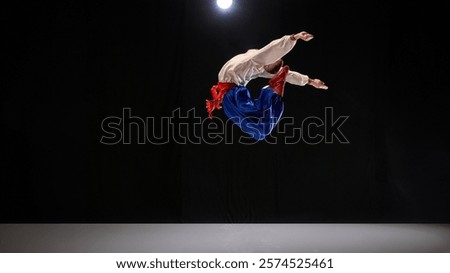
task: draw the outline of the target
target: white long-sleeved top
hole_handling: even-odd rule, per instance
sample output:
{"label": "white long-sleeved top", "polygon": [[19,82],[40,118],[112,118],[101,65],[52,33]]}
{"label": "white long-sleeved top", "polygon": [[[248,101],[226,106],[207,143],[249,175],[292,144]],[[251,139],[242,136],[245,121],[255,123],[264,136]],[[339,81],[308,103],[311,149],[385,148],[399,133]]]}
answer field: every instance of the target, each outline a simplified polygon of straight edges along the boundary
{"label": "white long-sleeved top", "polygon": [[[295,46],[296,40],[290,39],[290,35],[286,35],[278,39],[274,40],[267,45],[260,49],[251,49],[244,53],[235,56],[225,63],[219,72],[218,77],[219,82],[231,82],[242,86],[246,86],[250,80],[260,77],[270,78],[274,75],[269,73],[264,69],[264,65],[272,64],[283,57],[285,55]],[[307,84],[309,77],[298,72],[293,71],[289,71],[286,80],[291,84],[303,86]]]}

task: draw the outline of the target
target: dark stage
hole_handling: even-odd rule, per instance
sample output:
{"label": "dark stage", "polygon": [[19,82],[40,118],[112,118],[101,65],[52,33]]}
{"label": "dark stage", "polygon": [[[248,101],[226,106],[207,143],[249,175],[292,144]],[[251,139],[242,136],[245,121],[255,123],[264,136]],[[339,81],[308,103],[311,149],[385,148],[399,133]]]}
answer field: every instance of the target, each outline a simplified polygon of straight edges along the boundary
{"label": "dark stage", "polygon": [[145,253],[446,253],[450,252],[450,225],[424,224],[32,224],[24,225],[10,224],[0,226],[0,233],[2,237],[0,241],[0,253]]}

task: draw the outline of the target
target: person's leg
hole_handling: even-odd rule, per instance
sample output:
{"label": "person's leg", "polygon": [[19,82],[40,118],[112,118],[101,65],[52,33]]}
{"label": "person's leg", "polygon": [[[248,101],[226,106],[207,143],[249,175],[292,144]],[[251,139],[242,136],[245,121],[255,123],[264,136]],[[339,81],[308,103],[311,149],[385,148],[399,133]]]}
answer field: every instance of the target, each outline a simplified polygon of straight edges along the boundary
{"label": "person's leg", "polygon": [[249,90],[244,86],[237,86],[231,90],[226,93],[223,99],[222,103],[222,107],[225,113],[228,117],[234,121],[238,121],[238,119],[242,119],[258,111],[258,105],[256,105],[254,100],[251,96]]}
{"label": "person's leg", "polygon": [[282,67],[276,75],[270,79],[269,83],[269,87],[276,93],[281,97],[284,95],[284,88],[287,76],[289,71],[289,67],[287,65],[283,67]]}
{"label": "person's leg", "polygon": [[274,90],[269,87],[262,88],[259,96],[257,100],[255,100],[262,114],[260,123],[265,125],[262,131],[266,136],[270,134],[273,129],[279,121],[281,117],[284,110],[284,104],[281,96],[277,94]]}
{"label": "person's leg", "polygon": [[263,88],[260,93],[259,97],[256,99],[251,98],[249,91],[246,87],[236,87],[227,93],[224,98],[222,105],[226,116],[232,120],[241,130],[249,135],[256,140],[261,141],[268,135],[269,135],[281,117],[284,107],[281,97],[275,93],[271,88]]}

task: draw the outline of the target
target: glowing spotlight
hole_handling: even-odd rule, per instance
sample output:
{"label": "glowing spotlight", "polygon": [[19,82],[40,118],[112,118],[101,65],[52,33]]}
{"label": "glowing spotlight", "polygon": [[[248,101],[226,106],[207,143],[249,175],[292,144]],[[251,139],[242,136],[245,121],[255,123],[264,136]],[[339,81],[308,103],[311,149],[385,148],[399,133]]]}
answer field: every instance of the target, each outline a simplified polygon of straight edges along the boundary
{"label": "glowing spotlight", "polygon": [[233,1],[231,0],[217,0],[217,5],[222,9],[227,9],[231,7]]}

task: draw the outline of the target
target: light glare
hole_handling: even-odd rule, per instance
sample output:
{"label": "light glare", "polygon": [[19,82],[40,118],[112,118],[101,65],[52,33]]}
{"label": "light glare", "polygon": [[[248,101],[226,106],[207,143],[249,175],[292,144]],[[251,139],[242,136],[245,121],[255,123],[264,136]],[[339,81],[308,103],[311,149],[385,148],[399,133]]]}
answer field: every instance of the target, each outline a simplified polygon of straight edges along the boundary
{"label": "light glare", "polygon": [[217,0],[217,5],[222,9],[227,9],[231,7],[233,1],[231,0]]}

